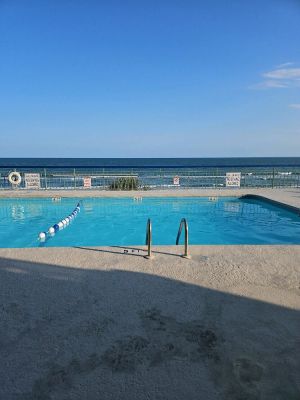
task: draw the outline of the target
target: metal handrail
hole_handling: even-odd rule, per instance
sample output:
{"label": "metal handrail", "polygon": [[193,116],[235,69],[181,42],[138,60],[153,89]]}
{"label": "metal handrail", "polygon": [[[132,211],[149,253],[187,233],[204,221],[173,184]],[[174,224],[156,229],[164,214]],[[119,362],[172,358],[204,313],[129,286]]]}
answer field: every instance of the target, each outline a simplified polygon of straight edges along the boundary
{"label": "metal handrail", "polygon": [[183,225],[184,226],[185,236],[184,251],[184,255],[183,253],[182,257],[190,259],[191,257],[188,252],[188,224],[185,218],[182,218],[179,228],[176,240],[176,245],[180,244],[179,243],[180,238],[182,230]]}
{"label": "metal handrail", "polygon": [[147,246],[147,254],[144,258],[151,259],[153,258],[152,253],[152,248],[151,250],[152,242],[152,224],[150,219],[149,218],[147,222],[146,235],[146,239],[145,243]]}

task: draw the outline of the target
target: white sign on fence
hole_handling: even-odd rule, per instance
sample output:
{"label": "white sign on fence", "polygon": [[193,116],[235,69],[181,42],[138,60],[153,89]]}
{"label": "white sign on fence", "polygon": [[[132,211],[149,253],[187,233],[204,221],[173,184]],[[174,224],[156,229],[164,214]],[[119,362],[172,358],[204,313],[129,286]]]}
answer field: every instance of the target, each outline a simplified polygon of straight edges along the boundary
{"label": "white sign on fence", "polygon": [[241,173],[239,172],[230,172],[226,173],[226,187],[240,187]]}
{"label": "white sign on fence", "polygon": [[83,184],[84,188],[91,188],[91,177],[87,176],[83,178]]}
{"label": "white sign on fence", "polygon": [[173,180],[173,184],[176,185],[180,185],[180,180],[179,176],[174,176]]}
{"label": "white sign on fence", "polygon": [[28,189],[40,189],[40,174],[38,173],[26,173],[24,174],[25,180],[25,188]]}

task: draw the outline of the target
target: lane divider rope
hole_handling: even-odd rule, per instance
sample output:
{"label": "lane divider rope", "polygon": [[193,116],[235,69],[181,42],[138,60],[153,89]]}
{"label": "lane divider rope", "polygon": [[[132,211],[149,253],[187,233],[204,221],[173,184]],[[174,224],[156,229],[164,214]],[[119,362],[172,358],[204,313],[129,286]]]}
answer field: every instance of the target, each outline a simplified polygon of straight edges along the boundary
{"label": "lane divider rope", "polygon": [[51,237],[52,237],[59,231],[67,227],[70,223],[74,221],[80,211],[81,206],[79,201],[78,203],[72,212],[66,217],[60,221],[49,228],[48,231],[39,232],[38,239],[40,242],[44,242]]}

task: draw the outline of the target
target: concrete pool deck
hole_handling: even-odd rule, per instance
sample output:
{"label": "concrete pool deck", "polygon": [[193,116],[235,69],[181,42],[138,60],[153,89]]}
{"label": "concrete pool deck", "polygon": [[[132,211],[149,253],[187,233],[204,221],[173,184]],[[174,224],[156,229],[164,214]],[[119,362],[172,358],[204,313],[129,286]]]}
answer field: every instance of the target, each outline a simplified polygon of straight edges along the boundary
{"label": "concrete pool deck", "polygon": [[[7,400],[122,400],[192,400],[207,399],[217,400],[296,399],[300,397],[299,369],[300,319],[300,245],[290,246],[190,246],[192,260],[181,259],[182,246],[154,246],[154,260],[145,260],[145,247],[115,247],[0,249],[0,398]],[[256,194],[300,208],[300,189],[241,191],[195,191],[185,195],[208,196]],[[57,191],[52,193],[47,191],[41,192],[47,196],[79,196],[90,194],[84,191]],[[177,191],[160,192],[165,196],[183,195]],[[102,196],[120,195],[120,192],[99,192]],[[141,192],[142,196],[159,194],[155,192]],[[128,196],[140,195],[135,192],[121,193]]]}
{"label": "concrete pool deck", "polygon": [[123,248],[53,248],[31,249],[0,249],[1,334],[0,339],[0,398],[6,400],[127,399],[136,400],[263,399],[297,399],[300,393],[299,370],[299,343],[300,321],[299,308],[300,246],[191,246],[192,260],[179,257],[182,248],[160,246],[155,249],[153,261],[146,260],[139,248],[129,248],[126,255]]}

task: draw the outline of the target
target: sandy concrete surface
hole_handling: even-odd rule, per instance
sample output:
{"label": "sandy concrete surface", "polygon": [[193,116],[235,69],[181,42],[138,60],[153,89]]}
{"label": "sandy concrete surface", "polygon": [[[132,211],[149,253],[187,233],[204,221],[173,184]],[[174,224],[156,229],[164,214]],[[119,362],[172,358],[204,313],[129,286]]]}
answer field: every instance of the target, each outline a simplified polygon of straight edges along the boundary
{"label": "sandy concrete surface", "polygon": [[120,247],[95,248],[0,249],[0,358],[0,400],[108,400],[128,399],[133,400],[199,400],[203,399],[254,400],[295,400],[300,398],[299,370],[300,320],[299,310],[300,246],[191,246],[192,260],[180,258],[181,247],[162,247],[156,247],[154,260],[145,260],[143,250],[129,247],[127,255]]}

